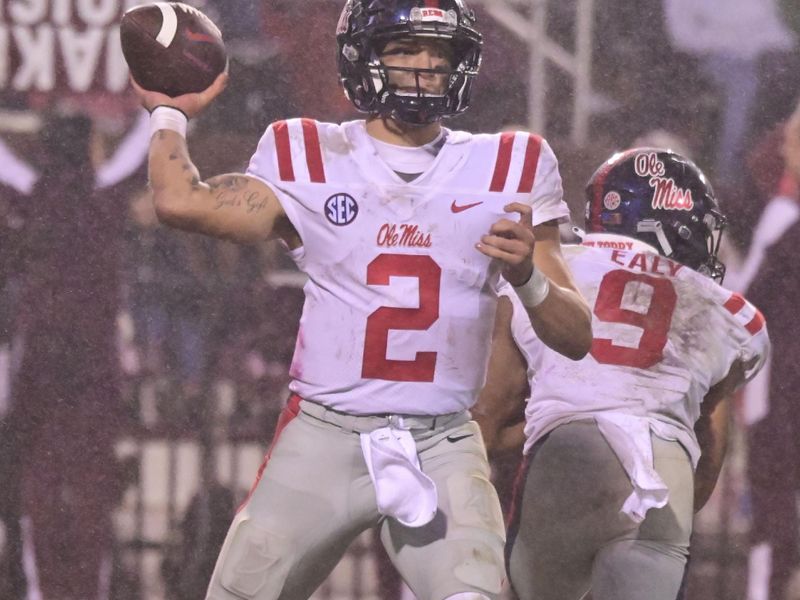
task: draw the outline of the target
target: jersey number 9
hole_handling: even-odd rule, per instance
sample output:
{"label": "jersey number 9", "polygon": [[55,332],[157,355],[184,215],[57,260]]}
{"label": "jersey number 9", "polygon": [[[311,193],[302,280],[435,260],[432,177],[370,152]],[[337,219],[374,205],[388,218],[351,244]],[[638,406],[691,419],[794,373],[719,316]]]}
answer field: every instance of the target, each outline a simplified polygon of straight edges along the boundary
{"label": "jersey number 9", "polygon": [[[618,345],[611,339],[595,337],[592,342],[591,355],[600,363],[647,369],[662,360],[677,299],[677,295],[670,280],[623,270],[616,270],[607,273],[601,281],[594,307],[594,314],[601,322],[618,323],[637,327],[642,330],[638,345],[634,347]],[[641,311],[623,307],[626,290],[630,284],[650,287],[652,291],[647,308]]]}

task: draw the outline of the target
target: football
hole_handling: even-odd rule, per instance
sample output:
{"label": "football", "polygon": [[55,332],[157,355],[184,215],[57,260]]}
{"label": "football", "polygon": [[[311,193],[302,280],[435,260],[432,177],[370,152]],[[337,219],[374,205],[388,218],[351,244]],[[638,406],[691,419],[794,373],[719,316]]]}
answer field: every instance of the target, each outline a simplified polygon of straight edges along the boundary
{"label": "football", "polygon": [[141,87],[147,90],[160,92],[173,97],[206,89],[227,66],[227,54],[220,30],[207,16],[197,9],[179,2],[157,2],[132,8],[123,15],[120,25],[120,37],[123,54],[133,78]]}

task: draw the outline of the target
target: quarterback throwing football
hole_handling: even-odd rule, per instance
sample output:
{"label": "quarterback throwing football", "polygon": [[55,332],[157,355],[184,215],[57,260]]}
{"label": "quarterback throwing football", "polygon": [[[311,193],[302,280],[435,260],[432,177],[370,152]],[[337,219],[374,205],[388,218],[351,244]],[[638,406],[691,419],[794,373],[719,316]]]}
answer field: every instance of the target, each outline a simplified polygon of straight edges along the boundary
{"label": "quarterback throwing football", "polygon": [[265,132],[245,174],[226,174],[202,181],[189,156],[184,136],[186,119],[199,113],[225,86],[224,74],[205,92],[173,98],[137,88],[144,104],[151,112],[150,180],[159,217],[170,226],[242,242],[279,238],[309,279],[291,372],[293,392],[255,486],[231,525],[208,590],[209,599],[305,599],[313,593],[358,534],[377,524],[390,557],[419,600],[482,600],[498,598],[504,577],[504,529],[480,434],[468,411],[483,385],[501,276],[517,288],[536,333],[558,352],[577,360],[588,352],[591,336],[589,312],[561,257],[557,224],[568,216],[555,157],[544,139],[523,132],[479,136],[443,128],[440,119],[465,111],[479,66],[482,44],[473,13],[461,0],[347,0],[337,30],[339,74],[347,96],[368,118],[335,125],[300,118],[272,123]]}

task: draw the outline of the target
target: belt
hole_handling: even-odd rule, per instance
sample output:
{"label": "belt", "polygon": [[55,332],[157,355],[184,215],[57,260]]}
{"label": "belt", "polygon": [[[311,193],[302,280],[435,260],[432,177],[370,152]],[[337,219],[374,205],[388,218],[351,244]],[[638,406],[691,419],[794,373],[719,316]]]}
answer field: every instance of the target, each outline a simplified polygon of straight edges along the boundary
{"label": "belt", "polygon": [[359,433],[368,432],[384,427],[393,427],[399,429],[415,431],[430,431],[458,425],[468,422],[471,418],[469,412],[465,410],[460,412],[429,416],[393,414],[363,415],[356,415],[344,413],[331,409],[323,405],[307,400],[301,400],[299,406],[301,411],[315,418],[337,426],[346,431]]}

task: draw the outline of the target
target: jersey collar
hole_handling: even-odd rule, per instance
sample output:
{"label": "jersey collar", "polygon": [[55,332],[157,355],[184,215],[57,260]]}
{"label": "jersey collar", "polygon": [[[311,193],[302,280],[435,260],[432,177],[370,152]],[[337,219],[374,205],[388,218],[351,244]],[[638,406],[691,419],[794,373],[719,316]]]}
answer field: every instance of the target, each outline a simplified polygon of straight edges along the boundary
{"label": "jersey collar", "polygon": [[581,243],[585,246],[612,248],[628,250],[636,252],[649,252],[659,254],[658,250],[653,246],[642,241],[622,235],[607,233],[585,233]]}
{"label": "jersey collar", "polygon": [[419,176],[407,183],[393,171],[380,157],[366,130],[366,123],[363,119],[349,122],[343,124],[344,132],[354,150],[352,154],[362,173],[366,179],[378,184],[393,184],[398,185],[428,187],[431,181],[435,181],[440,184],[456,171],[467,157],[470,146],[462,143],[471,139],[462,132],[446,130],[445,142],[431,165]]}

